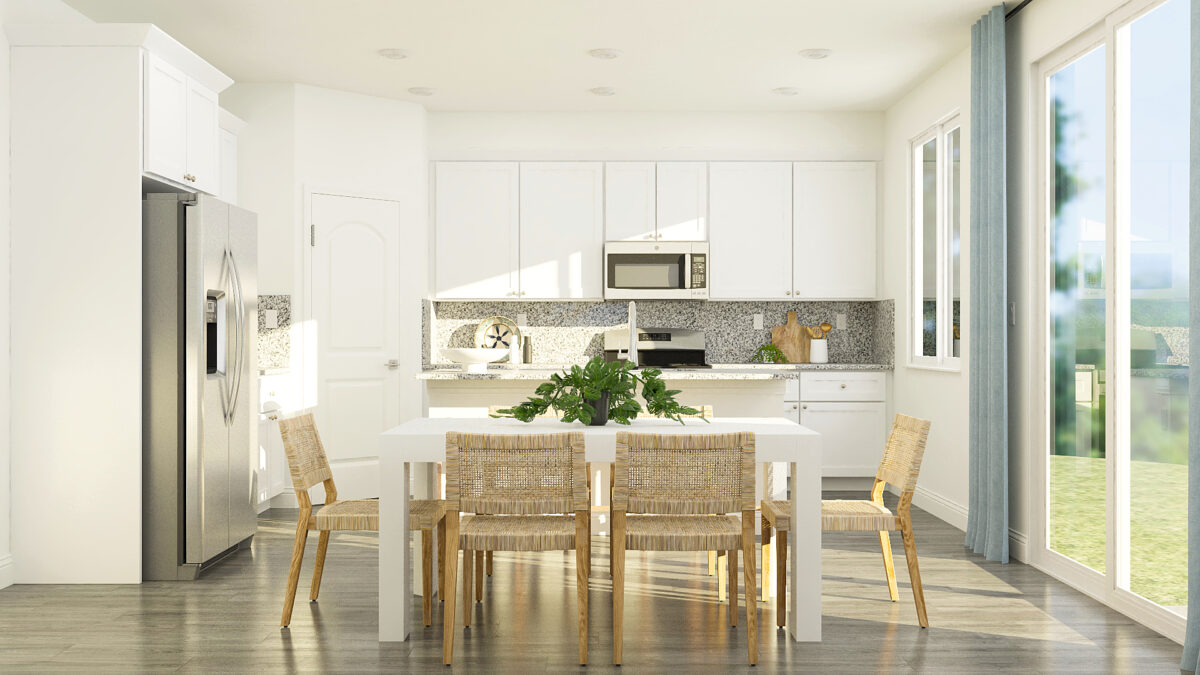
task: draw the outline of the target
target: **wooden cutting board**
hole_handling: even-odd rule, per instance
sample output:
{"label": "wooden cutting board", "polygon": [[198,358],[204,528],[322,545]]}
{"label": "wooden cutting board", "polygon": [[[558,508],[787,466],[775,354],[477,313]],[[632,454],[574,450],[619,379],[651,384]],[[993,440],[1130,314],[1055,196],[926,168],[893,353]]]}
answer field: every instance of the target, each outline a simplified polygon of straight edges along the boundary
{"label": "wooden cutting board", "polygon": [[795,312],[789,311],[787,315],[787,323],[781,326],[776,326],[771,329],[772,343],[781,350],[791,363],[808,363],[810,356],[810,344],[811,336],[804,326],[798,323]]}

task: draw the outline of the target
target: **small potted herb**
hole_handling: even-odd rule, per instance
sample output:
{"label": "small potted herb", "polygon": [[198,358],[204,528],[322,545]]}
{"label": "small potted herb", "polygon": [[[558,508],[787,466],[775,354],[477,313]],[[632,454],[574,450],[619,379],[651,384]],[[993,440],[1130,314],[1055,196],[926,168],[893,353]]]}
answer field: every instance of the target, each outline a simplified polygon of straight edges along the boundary
{"label": "small potted herb", "polygon": [[533,397],[510,408],[498,410],[492,417],[510,417],[529,423],[552,408],[559,413],[561,421],[569,423],[577,420],[589,426],[604,426],[610,419],[626,426],[644,410],[636,398],[636,386],[639,382],[642,387],[641,395],[645,402],[645,411],[652,415],[671,419],[683,423],[682,417],[697,415],[701,411],[678,403],[674,398],[680,391],[667,389],[658,369],[648,368],[637,372],[628,361],[607,362],[599,355],[582,367],[577,365],[550,376],[550,381],[538,386]]}
{"label": "small potted herb", "polygon": [[786,356],[780,348],[773,344],[764,344],[759,347],[751,358],[751,362],[755,363],[776,364],[785,364],[789,362]]}

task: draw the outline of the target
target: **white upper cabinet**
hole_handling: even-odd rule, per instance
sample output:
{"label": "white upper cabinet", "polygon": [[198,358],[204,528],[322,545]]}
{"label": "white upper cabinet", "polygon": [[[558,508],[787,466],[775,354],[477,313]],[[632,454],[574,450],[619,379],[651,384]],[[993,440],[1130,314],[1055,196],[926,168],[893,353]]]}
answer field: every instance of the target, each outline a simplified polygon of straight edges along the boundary
{"label": "white upper cabinet", "polygon": [[435,285],[437,298],[469,299],[516,298],[519,291],[520,247],[520,166],[514,162],[440,162],[435,165],[435,238],[436,242]]}
{"label": "white upper cabinet", "polygon": [[702,241],[708,239],[708,164],[704,162],[658,162],[656,170],[656,205],[657,239],[667,241]]}
{"label": "white upper cabinet", "polygon": [[860,299],[876,297],[876,167],[874,162],[799,162],[794,164],[794,296],[806,299]]}
{"label": "white upper cabinet", "polygon": [[144,171],[194,189],[215,194],[220,188],[218,94],[200,82],[189,77],[151,51],[146,58],[144,102]]}
{"label": "white upper cabinet", "polygon": [[236,205],[238,201],[237,189],[238,179],[238,136],[246,123],[222,108],[219,112],[219,139],[220,187],[216,195],[223,201]]}
{"label": "white upper cabinet", "polygon": [[605,238],[610,241],[641,241],[654,239],[656,230],[656,171],[654,162],[608,162],[604,164],[605,178]]}
{"label": "white upper cabinet", "polygon": [[153,54],[148,54],[146,60],[146,73],[144,93],[145,116],[144,147],[145,171],[157,174],[163,177],[181,181],[187,172],[187,148],[188,142],[187,111],[189,99],[188,78],[183,72]]}
{"label": "white upper cabinet", "polygon": [[718,299],[788,299],[793,297],[792,282],[792,164],[788,162],[714,162],[709,164],[709,185],[710,297]]}
{"label": "white upper cabinet", "polygon": [[520,297],[534,299],[602,298],[602,268],[604,238],[604,167],[602,162],[537,162],[520,164]]}

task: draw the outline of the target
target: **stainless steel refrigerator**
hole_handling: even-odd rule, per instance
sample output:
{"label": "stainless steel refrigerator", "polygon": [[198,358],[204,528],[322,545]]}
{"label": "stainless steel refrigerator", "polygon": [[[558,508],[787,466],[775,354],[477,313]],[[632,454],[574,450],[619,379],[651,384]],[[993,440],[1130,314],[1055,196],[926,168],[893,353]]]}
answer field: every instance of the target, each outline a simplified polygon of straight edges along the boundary
{"label": "stainless steel refrigerator", "polygon": [[204,569],[247,543],[256,531],[257,379],[256,337],[257,333],[256,215],[203,194],[146,194],[143,207],[143,580],[194,579]]}

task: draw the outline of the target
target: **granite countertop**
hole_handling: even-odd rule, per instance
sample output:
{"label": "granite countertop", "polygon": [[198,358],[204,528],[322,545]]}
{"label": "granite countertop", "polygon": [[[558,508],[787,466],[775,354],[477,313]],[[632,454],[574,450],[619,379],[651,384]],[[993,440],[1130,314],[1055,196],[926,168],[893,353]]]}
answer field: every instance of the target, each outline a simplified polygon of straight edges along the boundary
{"label": "granite countertop", "polygon": [[[892,366],[877,364],[712,364],[713,368],[679,369],[663,369],[663,380],[743,380],[748,381],[797,379],[802,371],[890,371]],[[515,370],[504,364],[491,364],[486,374],[464,373],[459,365],[451,364],[425,364],[422,372],[415,376],[420,380],[543,380],[553,373],[558,372],[572,364],[520,364]]]}

